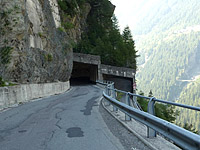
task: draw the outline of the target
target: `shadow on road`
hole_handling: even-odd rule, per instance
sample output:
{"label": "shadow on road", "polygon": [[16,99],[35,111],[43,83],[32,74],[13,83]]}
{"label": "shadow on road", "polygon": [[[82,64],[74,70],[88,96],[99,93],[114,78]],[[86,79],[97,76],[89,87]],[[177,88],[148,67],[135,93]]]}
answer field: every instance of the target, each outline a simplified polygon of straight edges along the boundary
{"label": "shadow on road", "polygon": [[89,77],[81,77],[77,78],[71,78],[70,81],[70,85],[73,86],[87,85],[95,84],[97,83],[95,83],[91,81],[90,81]]}

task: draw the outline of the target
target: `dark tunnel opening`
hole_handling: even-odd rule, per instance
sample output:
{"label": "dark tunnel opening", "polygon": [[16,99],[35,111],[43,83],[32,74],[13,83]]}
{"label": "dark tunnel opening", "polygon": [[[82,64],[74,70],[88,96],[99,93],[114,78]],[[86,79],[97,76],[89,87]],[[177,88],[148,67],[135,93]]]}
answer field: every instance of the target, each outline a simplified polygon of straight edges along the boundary
{"label": "dark tunnel opening", "polygon": [[132,78],[128,78],[122,77],[111,75],[103,74],[103,78],[104,80],[113,81],[115,84],[115,88],[121,90],[129,92],[133,92],[133,85],[132,87],[133,83],[133,79]]}
{"label": "dark tunnel opening", "polygon": [[98,78],[98,67],[97,65],[82,63],[77,62],[73,62],[73,68],[70,80],[70,84],[73,86],[74,85],[91,84],[95,84],[95,83]]}

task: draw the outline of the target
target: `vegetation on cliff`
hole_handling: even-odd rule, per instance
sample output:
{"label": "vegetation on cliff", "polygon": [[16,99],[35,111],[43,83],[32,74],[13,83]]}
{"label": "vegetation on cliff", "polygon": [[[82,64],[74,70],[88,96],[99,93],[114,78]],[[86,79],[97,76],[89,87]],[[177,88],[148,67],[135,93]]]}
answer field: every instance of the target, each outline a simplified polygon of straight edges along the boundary
{"label": "vegetation on cliff", "polygon": [[[72,41],[76,40],[77,36],[73,36],[67,32],[61,32],[57,29],[60,25],[60,16],[59,11],[57,5],[57,1],[39,0],[31,0],[27,1],[15,0],[16,1],[1,0],[0,3],[0,77],[3,79],[0,82],[0,86],[7,86],[9,82],[16,83],[43,83],[59,81],[68,81],[70,77],[72,69],[73,60],[72,56]],[[70,23],[64,25],[68,30],[72,28]]]}
{"label": "vegetation on cliff", "polygon": [[[102,60],[107,64],[111,64],[121,66],[136,67],[134,55],[135,55],[134,46],[133,44],[131,54],[124,53],[126,49],[130,50],[130,43],[134,44],[133,39],[123,39],[126,38],[130,38],[131,36],[123,37],[120,33],[118,28],[114,24],[111,18],[112,18],[114,7],[108,0],[59,0],[55,1],[41,0],[33,0],[25,1],[17,0],[13,1],[1,0],[0,4],[0,31],[1,35],[0,42],[0,77],[7,81],[19,83],[42,83],[58,81],[68,81],[71,74],[73,64],[72,49],[76,47],[75,49],[80,52],[102,55]],[[117,37],[117,41],[115,41],[115,35],[119,36]],[[127,33],[130,34],[127,29]]]}
{"label": "vegetation on cliff", "polygon": [[74,49],[74,52],[77,52],[89,54],[100,55],[102,60],[102,63],[110,65],[126,67],[128,67],[136,69],[136,57],[137,57],[134,43],[129,27],[125,28],[122,34],[120,34],[120,32],[118,24],[117,19],[113,14],[114,10],[114,6],[107,0],[90,0],[86,1],[91,4],[91,10],[88,16],[87,21],[88,28],[87,29],[82,35],[82,39]]}

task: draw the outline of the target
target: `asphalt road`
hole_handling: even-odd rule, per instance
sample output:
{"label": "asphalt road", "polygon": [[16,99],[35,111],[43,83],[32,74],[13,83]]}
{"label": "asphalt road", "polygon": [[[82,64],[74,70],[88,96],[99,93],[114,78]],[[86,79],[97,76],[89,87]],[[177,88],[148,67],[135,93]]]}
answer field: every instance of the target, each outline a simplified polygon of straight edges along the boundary
{"label": "asphalt road", "polygon": [[83,85],[81,86],[75,86],[69,91],[63,94],[42,99],[42,100],[32,102],[24,104],[6,111],[0,113],[0,150],[125,150],[121,143],[119,139],[113,134],[106,124],[99,111],[100,99],[102,95],[102,90],[98,88],[93,85]]}

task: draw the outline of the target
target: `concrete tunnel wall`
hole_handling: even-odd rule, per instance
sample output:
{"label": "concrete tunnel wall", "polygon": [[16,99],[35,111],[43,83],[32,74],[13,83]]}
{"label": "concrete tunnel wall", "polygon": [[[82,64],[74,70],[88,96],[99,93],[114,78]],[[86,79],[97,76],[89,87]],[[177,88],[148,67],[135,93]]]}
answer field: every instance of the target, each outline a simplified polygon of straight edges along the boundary
{"label": "concrete tunnel wall", "polygon": [[115,82],[115,88],[117,88],[117,89],[129,92],[133,92],[133,86],[132,88],[133,83],[133,79],[132,78],[122,77],[111,75],[103,74],[103,79],[106,80]]}
{"label": "concrete tunnel wall", "polygon": [[88,80],[92,82],[96,82],[96,81],[98,78],[98,65],[90,64],[85,63],[73,62],[73,72],[72,70],[71,80],[79,80],[77,79],[84,80]]}
{"label": "concrete tunnel wall", "polygon": [[132,86],[135,79],[135,70],[130,68],[120,67],[113,66],[101,64],[101,61],[100,56],[92,55],[88,54],[74,53],[73,56],[73,72],[72,70],[71,80],[78,81],[75,79],[78,79],[81,83],[81,78],[83,82],[87,79],[88,80],[94,82],[97,80],[110,80],[115,82],[115,87],[122,90],[132,92]]}

